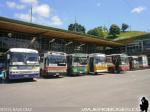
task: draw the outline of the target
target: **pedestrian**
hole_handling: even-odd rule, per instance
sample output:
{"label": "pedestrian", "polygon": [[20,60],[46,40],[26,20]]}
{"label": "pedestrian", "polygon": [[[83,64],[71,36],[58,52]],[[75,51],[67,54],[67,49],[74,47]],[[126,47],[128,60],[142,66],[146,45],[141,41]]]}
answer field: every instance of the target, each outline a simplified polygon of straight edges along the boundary
{"label": "pedestrian", "polygon": [[140,104],[140,106],[141,112],[148,112],[148,109],[149,105],[148,101],[144,96],[141,100],[142,104]]}

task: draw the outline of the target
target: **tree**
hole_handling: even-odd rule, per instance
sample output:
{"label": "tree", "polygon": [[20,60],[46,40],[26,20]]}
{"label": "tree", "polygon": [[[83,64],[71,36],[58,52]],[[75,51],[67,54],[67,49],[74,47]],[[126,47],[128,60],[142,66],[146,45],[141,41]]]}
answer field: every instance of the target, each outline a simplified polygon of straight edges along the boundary
{"label": "tree", "polygon": [[129,25],[124,23],[122,24],[122,28],[121,28],[124,33],[126,29],[127,30],[129,27]]}
{"label": "tree", "polygon": [[108,30],[106,26],[103,26],[103,30],[104,32],[108,32]]}
{"label": "tree", "polygon": [[68,30],[71,31],[83,33],[85,33],[86,30],[85,27],[77,23],[73,23],[75,24],[71,24],[68,26]]}
{"label": "tree", "polygon": [[115,38],[117,34],[120,34],[120,29],[118,25],[114,24],[113,23],[110,27],[109,32],[109,34],[114,36]]}
{"label": "tree", "polygon": [[95,28],[90,30],[86,33],[88,34],[100,37],[104,37],[104,35],[105,35],[102,27],[97,27]]}

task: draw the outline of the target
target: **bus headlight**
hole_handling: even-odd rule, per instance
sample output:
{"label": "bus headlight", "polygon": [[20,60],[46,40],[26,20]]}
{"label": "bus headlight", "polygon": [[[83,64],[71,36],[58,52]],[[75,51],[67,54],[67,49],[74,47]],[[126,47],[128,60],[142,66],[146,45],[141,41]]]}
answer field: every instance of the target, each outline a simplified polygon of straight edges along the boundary
{"label": "bus headlight", "polygon": [[9,69],[13,70],[17,70],[17,67],[12,67]]}

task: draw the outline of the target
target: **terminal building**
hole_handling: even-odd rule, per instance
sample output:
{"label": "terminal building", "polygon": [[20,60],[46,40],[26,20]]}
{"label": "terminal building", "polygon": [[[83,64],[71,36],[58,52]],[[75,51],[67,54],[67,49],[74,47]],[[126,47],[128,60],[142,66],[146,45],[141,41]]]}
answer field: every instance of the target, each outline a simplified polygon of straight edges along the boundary
{"label": "terminal building", "polygon": [[32,48],[38,50],[39,52],[48,51],[57,51],[69,53],[77,53],[75,52],[90,53],[101,52],[105,53],[105,49],[109,47],[109,48],[113,48],[117,47],[122,46],[122,44],[104,39],[98,39],[97,37],[85,34],[78,33],[50,27],[44,26],[26,22],[10,19],[2,17],[0,17],[0,52],[4,52],[13,47],[22,48]]}
{"label": "terminal building", "polygon": [[[124,44],[124,46],[119,47],[120,54],[121,53],[125,53],[129,55],[143,55],[141,54],[147,55],[149,64],[150,67],[150,33],[146,33],[146,34],[138,36],[137,36],[130,38],[124,39],[116,41],[117,42]],[[115,48],[114,51],[116,50]]]}
{"label": "terminal building", "polygon": [[125,53],[129,55],[139,55],[144,54],[148,56],[149,62],[149,66],[150,64],[150,33],[146,33],[145,35],[137,36],[131,38],[116,40],[117,41],[112,41],[105,39],[100,39],[94,36],[79,33],[75,32],[72,32],[65,30],[55,28],[41,25],[34,24],[32,23],[15,20],[3,17],[0,17],[0,53],[5,52],[10,48],[30,48],[38,50],[39,52],[50,51],[56,51],[68,53],[68,54],[73,53],[81,52],[82,53],[104,53],[108,54],[121,53]]}

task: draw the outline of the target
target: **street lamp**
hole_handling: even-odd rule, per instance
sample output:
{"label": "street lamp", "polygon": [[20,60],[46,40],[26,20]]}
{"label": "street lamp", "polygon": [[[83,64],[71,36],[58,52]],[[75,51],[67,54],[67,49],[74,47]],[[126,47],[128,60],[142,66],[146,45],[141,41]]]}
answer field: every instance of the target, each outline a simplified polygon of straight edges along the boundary
{"label": "street lamp", "polygon": [[64,45],[67,46],[73,43],[74,42],[69,42]]}
{"label": "street lamp", "polygon": [[75,51],[80,51],[82,46],[86,45],[84,44],[79,44],[81,45],[77,46],[77,50],[76,48]]}
{"label": "street lamp", "polygon": [[55,39],[53,39],[49,41],[49,48],[49,50],[51,46],[50,45],[51,43],[55,42]]}
{"label": "street lamp", "polygon": [[49,41],[49,44],[54,42],[55,40],[56,39],[51,39],[53,40]]}
{"label": "street lamp", "polygon": [[11,38],[12,37],[12,33],[8,33],[8,37]]}
{"label": "street lamp", "polygon": [[66,53],[66,47],[74,42],[71,41],[65,44],[65,48],[64,50]]}
{"label": "street lamp", "polygon": [[81,47],[85,45],[86,44],[83,44],[79,45],[79,47]]}

